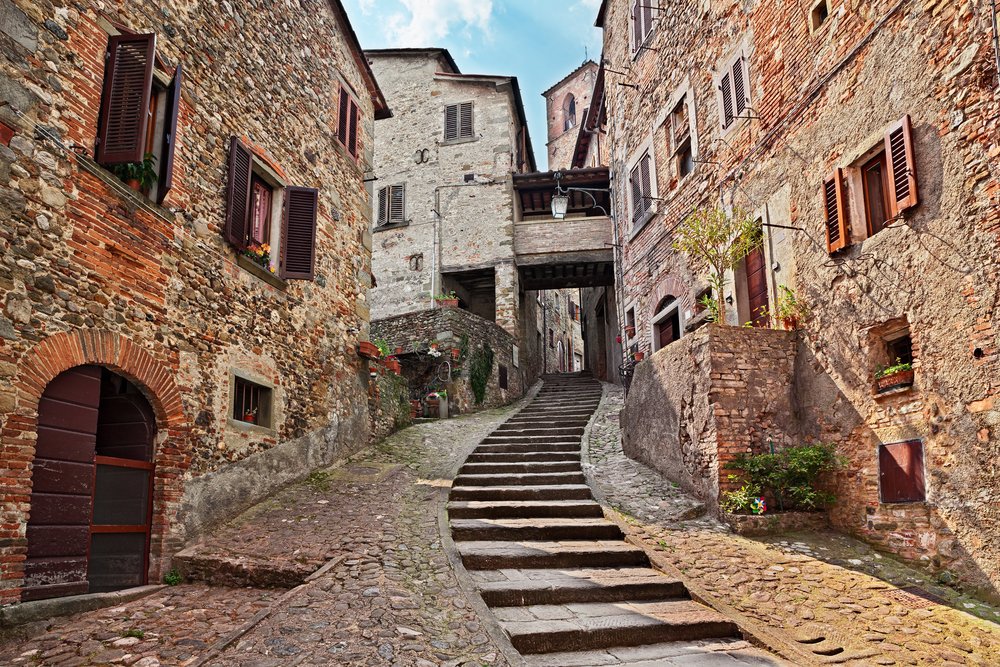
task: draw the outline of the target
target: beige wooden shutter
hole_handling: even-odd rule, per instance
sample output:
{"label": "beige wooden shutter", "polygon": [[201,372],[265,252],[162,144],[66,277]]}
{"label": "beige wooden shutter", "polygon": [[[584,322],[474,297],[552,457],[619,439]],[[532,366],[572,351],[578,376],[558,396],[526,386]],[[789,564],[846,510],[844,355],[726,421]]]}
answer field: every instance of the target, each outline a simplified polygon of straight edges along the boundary
{"label": "beige wooden shutter", "polygon": [[825,217],[828,253],[832,253],[845,247],[849,244],[849,231],[846,217],[845,198],[842,169],[838,168],[830,179],[824,182],[823,189],[823,205]]}
{"label": "beige wooden shutter", "polygon": [[904,211],[917,205],[918,199],[914,154],[911,135],[912,131],[910,117],[906,115],[888,128],[885,136],[886,158],[889,170],[890,216],[895,217]]}

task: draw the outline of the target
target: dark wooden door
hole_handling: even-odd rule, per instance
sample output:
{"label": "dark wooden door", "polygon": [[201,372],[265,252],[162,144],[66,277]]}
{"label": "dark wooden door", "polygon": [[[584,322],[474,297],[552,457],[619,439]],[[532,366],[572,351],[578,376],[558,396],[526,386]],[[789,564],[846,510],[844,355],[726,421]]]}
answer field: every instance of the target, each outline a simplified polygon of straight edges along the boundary
{"label": "dark wooden door", "polygon": [[751,323],[756,327],[767,327],[769,323],[768,313],[769,309],[769,304],[767,288],[766,268],[763,245],[754,249],[747,257],[745,261],[748,296]]}
{"label": "dark wooden door", "polygon": [[925,495],[922,442],[917,439],[893,444],[881,445],[879,449],[879,467],[881,498],[886,503],[924,501]]}
{"label": "dark wooden door", "polygon": [[658,331],[658,349],[662,349],[677,339],[674,317],[670,317],[657,325]]}
{"label": "dark wooden door", "polygon": [[25,589],[21,595],[24,601],[84,593],[88,591],[87,566],[95,466],[95,448],[101,388],[101,367],[83,366],[66,371],[51,381],[40,399],[36,451],[32,474],[31,512],[27,528],[28,551],[25,566]]}

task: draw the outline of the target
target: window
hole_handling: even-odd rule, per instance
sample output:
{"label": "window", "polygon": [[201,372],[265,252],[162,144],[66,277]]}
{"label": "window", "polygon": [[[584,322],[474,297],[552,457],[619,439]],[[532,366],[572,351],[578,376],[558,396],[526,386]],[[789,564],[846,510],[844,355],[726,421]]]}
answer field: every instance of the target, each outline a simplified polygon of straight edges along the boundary
{"label": "window", "polygon": [[563,128],[565,132],[576,126],[577,122],[576,113],[576,106],[575,97],[572,93],[568,93],[564,99],[563,104]]}
{"label": "window", "polygon": [[626,335],[627,339],[631,339],[635,337],[635,328],[636,326],[635,309],[630,307],[626,312]]}
{"label": "window", "polygon": [[902,363],[913,363],[912,341],[908,329],[895,335],[886,337],[886,350],[889,364]]}
{"label": "window", "polygon": [[[182,76],[182,66],[175,67],[172,78],[168,78],[156,56],[155,35],[130,33],[111,36],[108,42],[97,135],[95,142],[95,160],[125,180],[138,180],[144,193],[160,205],[172,186],[172,172]],[[149,181],[144,165],[156,175]]]}
{"label": "window", "polygon": [[878,454],[880,494],[882,503],[922,502],[925,498],[924,470],[923,459],[923,444],[919,439],[890,444],[880,445]]}
{"label": "window", "polygon": [[411,271],[423,271],[424,262],[423,253],[417,253],[419,254],[411,255],[408,259],[409,263],[409,267]]}
{"label": "window", "polygon": [[445,106],[444,137],[445,141],[474,138],[473,104],[472,101],[449,105]]}
{"label": "window", "polygon": [[[314,274],[318,197],[318,190],[313,188],[285,186],[273,168],[238,137],[231,137],[227,192],[227,209],[224,232],[226,240],[241,253],[253,246],[265,251],[261,263],[272,272],[277,272],[281,278],[311,280]],[[271,223],[280,216],[281,221],[280,229]],[[266,244],[266,249],[259,248]]]}
{"label": "window", "polygon": [[668,295],[660,300],[653,315],[654,333],[652,346],[654,351],[664,348],[681,337],[679,305],[674,297]]}
{"label": "window", "polygon": [[693,171],[694,166],[692,144],[691,120],[689,116],[689,108],[687,104],[687,96],[683,95],[671,113],[669,119],[670,146],[673,157],[674,173],[677,182]]}
{"label": "window", "polygon": [[658,0],[633,0],[631,17],[632,25],[632,50],[634,54],[639,52],[652,30],[653,14],[653,6]]}
{"label": "window", "polygon": [[234,379],[233,406],[233,419],[241,422],[258,425],[267,428],[272,428],[272,388],[255,383],[236,375]]}
{"label": "window", "polygon": [[503,365],[498,365],[498,382],[499,388],[504,390],[508,389],[509,384],[508,377],[508,370],[507,366]]}
{"label": "window", "polygon": [[381,188],[378,192],[378,201],[377,226],[397,225],[405,222],[405,185],[400,184]]}
{"label": "window", "polygon": [[829,0],[819,0],[813,7],[810,13],[809,20],[811,32],[817,30],[820,26],[824,24],[829,16],[830,12],[830,7]]}
{"label": "window", "polygon": [[550,327],[549,332],[549,342],[550,348],[555,347],[554,332]]}
{"label": "window", "polygon": [[339,96],[337,139],[347,150],[350,155],[356,159],[359,155],[359,135],[360,115],[358,103],[354,97],[345,86],[341,84]]}
{"label": "window", "polygon": [[912,141],[912,128],[909,116],[905,116],[886,130],[883,143],[867,153],[846,170],[851,187],[845,183],[845,170],[837,168],[832,177],[824,182],[822,190],[822,202],[826,225],[828,252],[833,253],[851,244],[848,211],[864,217],[868,237],[880,232],[903,213],[919,203],[916,178],[915,157]]}
{"label": "window", "polygon": [[651,213],[653,206],[653,170],[651,154],[647,151],[639,159],[633,167],[630,173],[630,187],[632,211],[632,222],[634,226],[638,226],[647,219],[647,214]]}
{"label": "window", "polygon": [[749,68],[745,57],[741,52],[717,79],[718,101],[721,129],[728,130],[738,118],[743,117],[750,108],[749,89],[750,91]]}

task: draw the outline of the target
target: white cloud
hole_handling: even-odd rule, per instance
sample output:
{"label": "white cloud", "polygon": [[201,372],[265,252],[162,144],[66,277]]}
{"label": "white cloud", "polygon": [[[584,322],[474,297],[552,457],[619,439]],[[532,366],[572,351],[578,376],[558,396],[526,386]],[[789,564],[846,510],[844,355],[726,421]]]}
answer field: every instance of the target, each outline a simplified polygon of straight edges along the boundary
{"label": "white cloud", "polygon": [[361,12],[366,15],[370,15],[374,7],[376,0],[358,0],[358,5]]}
{"label": "white cloud", "polygon": [[[447,36],[455,29],[476,29],[488,35],[490,31],[490,23],[492,11],[492,0],[398,0],[408,13],[400,12],[390,15],[387,22],[387,29],[391,45],[401,47],[420,47],[439,46],[441,40]],[[373,0],[361,0],[362,4],[370,4]]]}

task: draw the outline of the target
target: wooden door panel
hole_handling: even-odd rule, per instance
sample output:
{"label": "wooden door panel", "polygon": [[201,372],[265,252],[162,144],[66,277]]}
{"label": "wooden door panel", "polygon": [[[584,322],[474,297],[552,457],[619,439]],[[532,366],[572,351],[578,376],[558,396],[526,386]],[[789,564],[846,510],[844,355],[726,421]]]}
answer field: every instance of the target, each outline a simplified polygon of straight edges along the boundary
{"label": "wooden door panel", "polygon": [[44,459],[36,460],[32,473],[33,487],[33,493],[60,493],[68,495],[81,495],[90,496],[93,485],[94,464]]}
{"label": "wooden door panel", "polygon": [[69,431],[48,426],[39,426],[35,457],[39,458],[92,463],[94,459],[96,438],[94,434]]}
{"label": "wooden door panel", "polygon": [[83,405],[66,401],[50,399],[46,396],[41,399],[39,405],[39,425],[85,433],[94,433],[96,429],[98,414],[97,404],[92,405]]}
{"label": "wooden door panel", "polygon": [[89,496],[69,496],[60,494],[44,493],[32,493],[30,515],[32,525],[63,525],[67,514],[84,516],[91,511],[91,500]]}
{"label": "wooden door panel", "polygon": [[[21,598],[23,602],[67,596],[84,594],[88,592],[89,588],[89,583],[85,580],[67,583],[47,585],[33,585],[29,588],[26,588],[22,591]],[[86,565],[84,565],[84,572],[86,572]]]}
{"label": "wooden door panel", "polygon": [[768,317],[769,303],[768,299],[766,270],[763,247],[759,246],[748,255],[745,261],[748,302],[750,312],[749,317],[754,326],[761,327],[768,327]]}
{"label": "wooden door panel", "polygon": [[27,529],[27,536],[33,558],[70,557],[86,557],[90,531],[89,525],[75,526],[55,525],[29,525]]}

